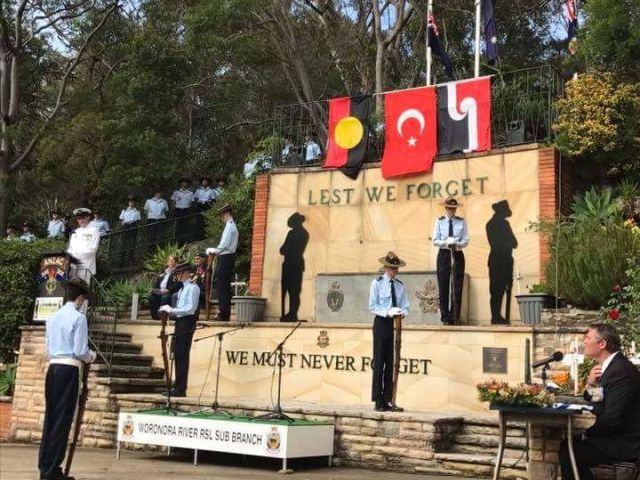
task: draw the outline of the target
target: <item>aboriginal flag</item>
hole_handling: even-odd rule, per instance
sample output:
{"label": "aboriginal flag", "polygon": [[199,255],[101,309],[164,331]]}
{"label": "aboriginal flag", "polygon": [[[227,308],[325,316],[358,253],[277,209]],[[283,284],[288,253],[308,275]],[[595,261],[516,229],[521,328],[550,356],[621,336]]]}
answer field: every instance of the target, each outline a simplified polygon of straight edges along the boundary
{"label": "aboriginal flag", "polygon": [[373,100],[371,96],[356,96],[358,97],[331,99],[329,103],[329,133],[327,145],[327,155],[323,168],[340,168],[343,173],[353,179],[357,178],[366,152],[369,129],[368,124],[368,117],[373,108]]}

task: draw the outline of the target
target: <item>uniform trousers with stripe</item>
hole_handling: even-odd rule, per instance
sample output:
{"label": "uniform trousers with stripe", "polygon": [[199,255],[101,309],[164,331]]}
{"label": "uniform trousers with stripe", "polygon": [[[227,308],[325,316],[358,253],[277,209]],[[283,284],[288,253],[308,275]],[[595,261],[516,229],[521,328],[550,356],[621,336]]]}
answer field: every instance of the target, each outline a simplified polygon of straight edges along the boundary
{"label": "uniform trousers with stripe", "polygon": [[391,403],[393,391],[394,335],[394,321],[392,318],[376,316],[374,321],[373,332],[373,368],[372,391],[372,400],[378,405]]}
{"label": "uniform trousers with stripe", "polygon": [[442,323],[447,324],[455,324],[459,323],[461,307],[464,278],[465,264],[465,258],[462,251],[454,251],[454,277],[453,282],[454,286],[452,298],[450,300],[451,253],[449,249],[440,248],[438,253],[437,260],[437,277],[439,292],[439,303]]}
{"label": "uniform trousers with stripe", "polygon": [[79,388],[79,368],[71,365],[51,364],[48,368],[45,383],[45,401],[46,405],[42,437],[40,445],[38,466],[41,479],[52,480],[62,474],[61,465],[64,460],[70,431],[76,410]]}

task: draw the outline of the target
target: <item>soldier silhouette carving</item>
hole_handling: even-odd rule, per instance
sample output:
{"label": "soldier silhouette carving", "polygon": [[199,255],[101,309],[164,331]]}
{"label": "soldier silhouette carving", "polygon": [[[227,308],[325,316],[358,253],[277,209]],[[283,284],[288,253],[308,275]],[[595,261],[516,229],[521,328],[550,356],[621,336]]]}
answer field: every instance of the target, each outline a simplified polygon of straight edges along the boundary
{"label": "soldier silhouette carving", "polygon": [[[280,254],[284,256],[281,275],[281,321],[288,322],[298,321],[298,312],[300,305],[300,299],[302,284],[303,273],[305,269],[304,254],[309,238],[309,234],[302,224],[305,220],[304,216],[296,212],[289,217],[287,224],[290,229],[283,244],[280,248]],[[289,311],[285,314],[285,308],[287,293],[289,297]]]}
{"label": "soldier silhouette carving", "polygon": [[[490,247],[488,262],[490,290],[491,324],[510,324],[510,319],[511,296],[513,283],[514,263],[512,252],[519,245],[507,218],[513,215],[506,199],[491,205],[495,213],[486,225],[487,236]],[[505,316],[501,314],[503,299],[506,295]]]}

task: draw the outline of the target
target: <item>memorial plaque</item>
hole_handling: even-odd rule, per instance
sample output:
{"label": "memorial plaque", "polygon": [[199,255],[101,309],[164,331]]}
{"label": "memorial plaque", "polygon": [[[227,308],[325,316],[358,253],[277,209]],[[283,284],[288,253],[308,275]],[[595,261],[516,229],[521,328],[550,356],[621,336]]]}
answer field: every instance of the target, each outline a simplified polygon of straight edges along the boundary
{"label": "memorial plaque", "polygon": [[497,373],[504,374],[508,373],[507,364],[507,358],[508,348],[483,347],[483,373]]}

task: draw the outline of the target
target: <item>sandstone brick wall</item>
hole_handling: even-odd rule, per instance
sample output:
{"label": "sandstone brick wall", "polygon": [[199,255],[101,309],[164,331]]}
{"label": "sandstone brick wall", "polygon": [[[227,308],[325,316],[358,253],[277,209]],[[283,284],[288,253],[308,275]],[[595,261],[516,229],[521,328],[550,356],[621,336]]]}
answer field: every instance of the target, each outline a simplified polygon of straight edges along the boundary
{"label": "sandstone brick wall", "polygon": [[260,295],[262,288],[263,271],[264,263],[265,240],[267,221],[267,207],[269,191],[269,175],[263,174],[256,177],[254,212],[254,218],[252,242],[251,267],[250,273],[249,288],[251,292]]}
{"label": "sandstone brick wall", "polygon": [[11,423],[9,438],[16,441],[35,442],[40,440],[45,407],[44,402],[44,382],[46,370],[48,364],[45,351],[45,332],[44,325],[23,327],[18,359]]}
{"label": "sandstone brick wall", "polygon": [[[9,440],[21,442],[40,442],[45,408],[44,395],[44,386],[46,371],[48,363],[45,351],[45,332],[44,325],[23,326],[18,361],[18,366],[9,433]],[[79,442],[81,445],[109,447],[113,445],[113,432],[117,426],[117,414],[112,412],[115,407],[111,402],[110,386],[96,382],[96,378],[92,372],[89,377],[89,395]]]}
{"label": "sandstone brick wall", "polygon": [[9,432],[11,423],[11,417],[12,397],[0,397],[0,441],[4,441],[8,440],[9,436]]}

